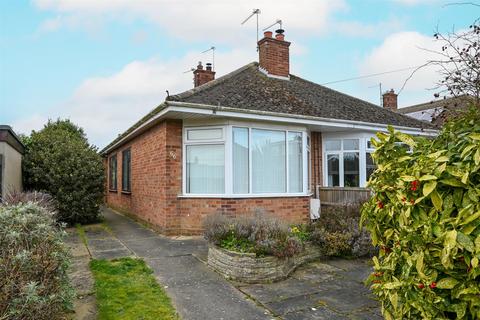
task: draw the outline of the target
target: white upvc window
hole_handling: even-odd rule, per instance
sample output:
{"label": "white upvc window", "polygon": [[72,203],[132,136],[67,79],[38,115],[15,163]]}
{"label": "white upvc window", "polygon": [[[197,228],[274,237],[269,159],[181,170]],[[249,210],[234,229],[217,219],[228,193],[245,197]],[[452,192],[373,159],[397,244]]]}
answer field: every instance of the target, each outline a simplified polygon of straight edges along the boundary
{"label": "white upvc window", "polygon": [[233,124],[232,125],[205,127],[184,127],[184,150],[183,191],[185,195],[213,195],[237,197],[279,195],[303,195],[307,194],[309,180],[308,171],[307,134],[306,130],[289,130],[281,129],[277,126],[247,126]]}
{"label": "white upvc window", "polygon": [[185,159],[184,166],[184,188],[186,193],[193,194],[223,194],[225,191],[225,135],[223,127],[210,127],[208,128],[188,128],[185,133],[184,148]]}
{"label": "white upvc window", "polygon": [[372,135],[370,134],[339,134],[335,135],[327,135],[323,140],[324,172],[324,185],[332,187],[365,187],[368,179],[375,169],[371,154],[374,150],[369,141]]}

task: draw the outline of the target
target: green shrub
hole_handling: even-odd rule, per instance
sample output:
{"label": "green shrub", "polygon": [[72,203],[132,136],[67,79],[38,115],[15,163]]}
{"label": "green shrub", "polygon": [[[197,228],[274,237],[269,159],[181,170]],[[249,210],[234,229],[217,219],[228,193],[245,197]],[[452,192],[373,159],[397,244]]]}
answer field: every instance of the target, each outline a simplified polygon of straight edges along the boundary
{"label": "green shrub", "polygon": [[209,216],[204,220],[204,236],[210,242],[226,249],[241,252],[251,252],[261,256],[266,255],[273,255],[282,258],[292,256],[301,252],[303,249],[302,241],[292,233],[290,227],[285,223],[276,218],[265,215],[261,213],[257,213],[252,216],[238,217],[229,217],[221,214],[217,214]]}
{"label": "green shrub", "polygon": [[58,120],[54,122],[50,121],[43,129],[37,132],[33,131],[29,137],[24,138],[26,149],[24,159],[24,179],[26,189],[43,191],[49,193],[56,199],[58,206],[58,219],[69,224],[94,222],[98,219],[99,207],[103,200],[104,170],[101,158],[94,147],[89,145],[82,129],[76,126],[68,120]]}
{"label": "green shrub", "polygon": [[58,319],[63,317],[66,310],[72,307],[73,290],[70,285],[67,275],[69,260],[68,250],[63,241],[65,233],[57,228],[50,212],[34,203],[30,203],[0,207],[0,319]]}
{"label": "green shrub", "polygon": [[[372,236],[373,243],[381,247],[379,256],[374,258],[375,273],[368,278],[374,292],[382,302],[385,319],[480,319],[480,270],[479,266],[480,248],[480,114],[472,109],[471,113],[462,119],[447,124],[436,139],[415,138],[390,129],[388,134],[378,133],[378,140],[373,141],[377,151],[373,155],[378,167],[369,184],[376,195],[362,209],[362,219]],[[399,142],[408,144],[414,150],[410,153],[399,146]]]}
{"label": "green shrub", "polygon": [[345,206],[335,206],[323,208],[319,219],[308,226],[310,234],[310,241],[319,246],[326,256],[339,256],[356,257],[371,256],[376,253],[376,249],[372,245],[368,231],[364,228],[359,228],[360,210],[360,204]]}
{"label": "green shrub", "polygon": [[50,214],[55,217],[57,210],[57,203],[50,194],[34,191],[30,192],[22,192],[14,191],[8,193],[3,197],[2,201],[1,206],[9,206],[21,204],[25,204],[31,202],[43,208]]}

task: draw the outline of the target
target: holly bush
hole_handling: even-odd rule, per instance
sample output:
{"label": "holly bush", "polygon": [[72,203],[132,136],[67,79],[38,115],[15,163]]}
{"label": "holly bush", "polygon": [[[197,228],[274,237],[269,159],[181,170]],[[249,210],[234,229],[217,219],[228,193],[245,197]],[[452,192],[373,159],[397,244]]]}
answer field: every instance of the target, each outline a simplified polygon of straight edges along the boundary
{"label": "holly bush", "polygon": [[373,244],[380,247],[379,255],[373,258],[375,272],[370,275],[367,281],[382,303],[382,311],[385,319],[480,319],[480,266],[480,114],[473,107],[469,114],[446,125],[436,138],[430,139],[410,136],[389,128],[388,133],[380,133],[372,141],[376,148],[373,156],[378,167],[368,184],[375,194],[362,208],[361,223],[370,231]]}
{"label": "holly bush", "polygon": [[99,209],[103,198],[104,172],[102,160],[95,147],[90,145],[82,129],[68,120],[57,120],[48,122],[41,131],[32,131],[31,135],[23,138],[26,148],[23,161],[24,179],[24,185],[27,190],[35,190],[48,193],[54,197],[58,206],[56,218],[61,221],[71,224],[93,222],[98,220]]}

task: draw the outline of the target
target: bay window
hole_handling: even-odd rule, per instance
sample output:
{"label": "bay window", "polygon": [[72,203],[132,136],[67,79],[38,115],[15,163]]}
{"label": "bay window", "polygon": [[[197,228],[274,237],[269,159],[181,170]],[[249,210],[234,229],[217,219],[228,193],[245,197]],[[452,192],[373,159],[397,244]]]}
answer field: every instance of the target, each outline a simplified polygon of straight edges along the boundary
{"label": "bay window", "polygon": [[277,194],[304,194],[308,182],[306,166],[308,161],[306,152],[307,144],[305,140],[307,136],[306,132],[265,128],[234,126],[227,125],[220,127],[184,128],[184,152],[185,156],[184,165],[184,192],[188,195],[206,195],[210,194],[230,196],[264,195]]}

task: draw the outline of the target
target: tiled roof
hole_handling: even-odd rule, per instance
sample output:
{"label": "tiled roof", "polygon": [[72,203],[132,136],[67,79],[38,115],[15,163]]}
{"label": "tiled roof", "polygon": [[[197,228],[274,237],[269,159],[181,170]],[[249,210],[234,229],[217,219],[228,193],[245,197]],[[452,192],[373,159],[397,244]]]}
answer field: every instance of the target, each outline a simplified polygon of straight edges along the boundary
{"label": "tiled roof", "polygon": [[[423,122],[395,112],[390,111],[373,104],[303,79],[290,74],[290,80],[279,79],[267,76],[259,70],[258,62],[253,62],[222,77],[185,92],[167,97],[166,102],[171,101],[227,107],[231,108],[256,111],[263,111],[342,120],[346,120],[418,128],[432,129],[429,123]],[[102,150],[102,152],[108,149],[141,125],[160,112],[166,106],[163,104],[153,110]]]}
{"label": "tiled roof", "polygon": [[292,75],[289,81],[270,77],[258,70],[258,63],[254,62],[218,79],[196,88],[177,95],[170,96],[167,100],[184,102],[204,104],[250,110],[256,110],[334,119],[366,122],[418,128],[430,128],[429,124],[411,118],[385,109],[373,104]]}

